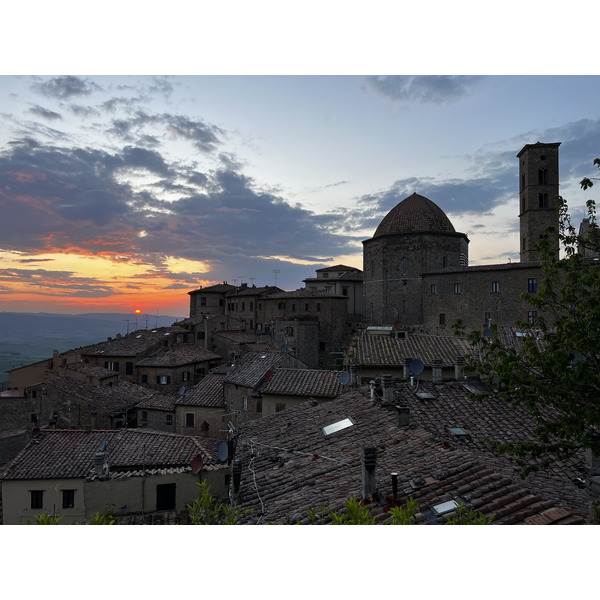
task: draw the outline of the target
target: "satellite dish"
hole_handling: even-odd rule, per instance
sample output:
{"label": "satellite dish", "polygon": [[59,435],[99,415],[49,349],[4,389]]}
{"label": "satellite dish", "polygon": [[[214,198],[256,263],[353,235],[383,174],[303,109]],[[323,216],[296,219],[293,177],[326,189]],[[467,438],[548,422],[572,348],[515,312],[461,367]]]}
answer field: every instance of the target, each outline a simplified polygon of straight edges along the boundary
{"label": "satellite dish", "polygon": [[399,330],[402,328],[402,321],[398,319],[398,320],[395,321],[393,325],[394,329]]}
{"label": "satellite dish", "polygon": [[416,376],[419,376],[423,371],[425,367],[424,363],[421,359],[415,358],[417,359],[413,359],[409,365],[409,369],[412,374]]}
{"label": "satellite dish", "polygon": [[350,376],[348,372],[344,372],[340,375],[339,379],[339,383],[342,385],[346,385],[348,384],[350,380]]}
{"label": "satellite dish", "polygon": [[281,352],[286,352],[287,350],[287,345],[285,344],[284,343],[281,347]]}
{"label": "satellite dish", "polygon": [[217,453],[218,457],[221,462],[225,462],[227,460],[228,456],[228,443],[222,440],[216,443]]}
{"label": "satellite dish", "polygon": [[179,390],[179,392],[178,390],[179,395],[183,395],[185,393],[186,389],[185,385],[184,387],[183,385]]}
{"label": "satellite dish", "polygon": [[491,329],[487,328],[485,329],[484,329],[482,333],[483,337],[490,338],[493,336]]}
{"label": "satellite dish", "polygon": [[100,445],[99,450],[100,452],[104,452],[106,450],[107,444],[108,443],[107,440],[103,440]]}

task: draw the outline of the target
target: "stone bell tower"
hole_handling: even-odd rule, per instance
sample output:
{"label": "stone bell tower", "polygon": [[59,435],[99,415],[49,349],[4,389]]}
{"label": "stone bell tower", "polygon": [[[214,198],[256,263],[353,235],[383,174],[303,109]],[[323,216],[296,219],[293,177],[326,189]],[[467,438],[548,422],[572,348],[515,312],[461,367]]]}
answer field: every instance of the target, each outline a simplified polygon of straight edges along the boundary
{"label": "stone bell tower", "polygon": [[[519,160],[520,220],[520,262],[536,262],[540,260],[540,255],[537,247],[540,241],[546,234],[547,227],[553,227],[557,232],[559,221],[556,206],[556,199],[559,194],[559,164],[558,149],[561,143],[538,143],[526,144],[517,156]],[[557,240],[551,239],[551,247],[558,257],[559,248]]]}

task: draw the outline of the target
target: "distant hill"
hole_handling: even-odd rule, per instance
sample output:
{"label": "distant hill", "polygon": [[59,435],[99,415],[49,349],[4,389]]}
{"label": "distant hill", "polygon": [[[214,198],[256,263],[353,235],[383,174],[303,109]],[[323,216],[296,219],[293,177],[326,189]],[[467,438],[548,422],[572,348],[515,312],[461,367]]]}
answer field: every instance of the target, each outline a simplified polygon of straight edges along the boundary
{"label": "distant hill", "polygon": [[126,313],[91,313],[72,315],[45,313],[32,313],[0,312],[0,390],[6,389],[8,381],[7,370],[51,357],[54,349],[60,352],[100,342],[119,333],[123,334],[140,329],[168,326],[185,318],[162,315],[137,315]]}

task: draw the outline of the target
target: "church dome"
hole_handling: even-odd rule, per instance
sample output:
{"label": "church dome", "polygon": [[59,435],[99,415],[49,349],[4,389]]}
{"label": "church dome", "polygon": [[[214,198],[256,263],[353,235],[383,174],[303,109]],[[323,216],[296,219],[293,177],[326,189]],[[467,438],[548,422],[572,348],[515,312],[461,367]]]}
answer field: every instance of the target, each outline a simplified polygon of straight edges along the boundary
{"label": "church dome", "polygon": [[374,233],[373,237],[396,234],[413,233],[455,233],[454,227],[442,209],[426,197],[414,193],[398,204],[385,216]]}

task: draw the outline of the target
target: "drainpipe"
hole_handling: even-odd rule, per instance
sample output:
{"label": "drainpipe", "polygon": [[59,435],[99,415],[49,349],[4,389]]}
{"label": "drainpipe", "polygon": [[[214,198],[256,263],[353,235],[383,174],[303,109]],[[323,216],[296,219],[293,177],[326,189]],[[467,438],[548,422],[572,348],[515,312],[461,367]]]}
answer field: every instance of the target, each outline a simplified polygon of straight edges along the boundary
{"label": "drainpipe", "polygon": [[233,482],[232,499],[233,503],[237,503],[239,499],[240,486],[241,482],[241,477],[242,465],[240,459],[234,459],[232,467]]}

